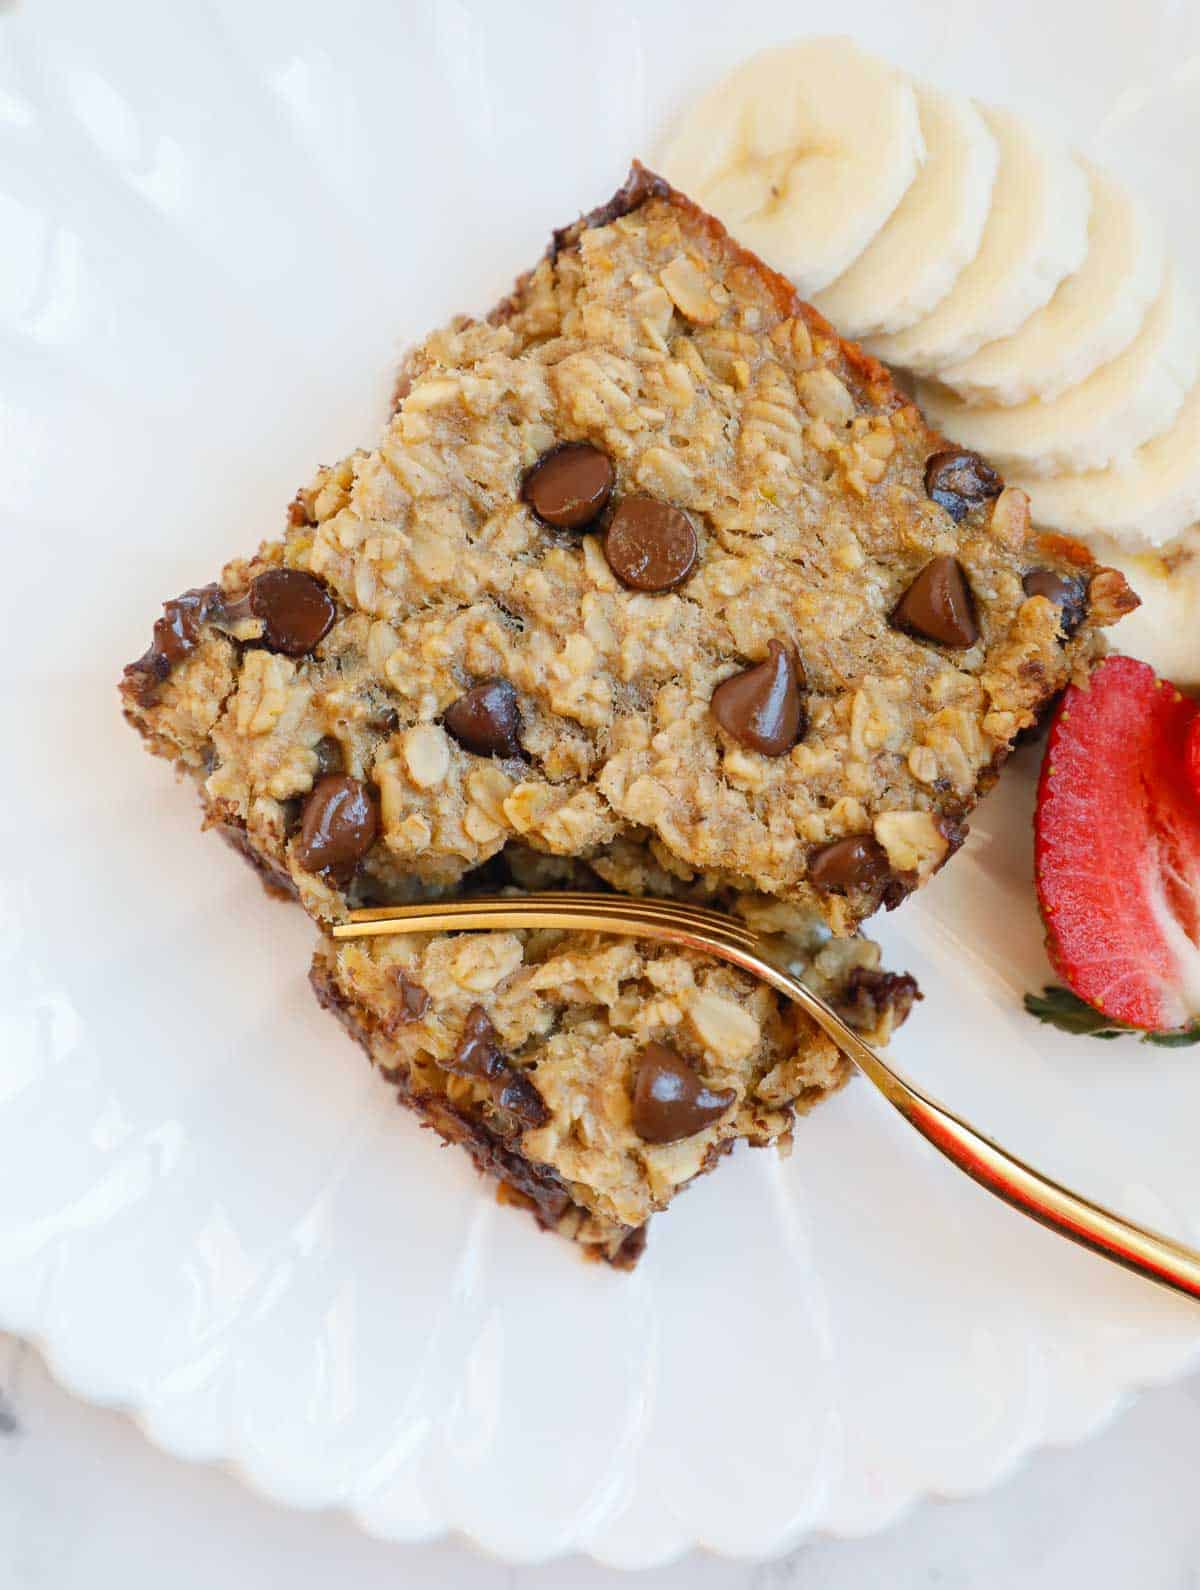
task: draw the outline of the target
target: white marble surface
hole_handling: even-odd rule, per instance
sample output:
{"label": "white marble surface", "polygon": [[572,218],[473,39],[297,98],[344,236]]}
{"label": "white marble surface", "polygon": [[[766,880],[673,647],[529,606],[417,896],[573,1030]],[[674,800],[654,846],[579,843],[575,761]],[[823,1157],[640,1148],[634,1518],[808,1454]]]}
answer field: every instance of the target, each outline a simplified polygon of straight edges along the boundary
{"label": "white marble surface", "polygon": [[337,1583],[360,1590],[453,1586],[455,1590],[593,1590],[641,1583],[669,1590],[763,1590],[794,1585],[809,1590],[1013,1590],[1191,1590],[1200,1585],[1200,1521],[1192,1491],[1200,1457],[1200,1378],[1148,1394],[1087,1446],[1045,1453],[992,1495],[964,1502],[925,1504],[893,1530],[869,1540],[812,1544],[784,1561],[754,1567],[694,1556],[662,1570],[624,1576],[577,1558],[512,1570],[454,1542],[400,1549],[369,1540],[340,1516],[289,1513],[253,1495],[220,1470],[187,1466],[151,1448],[129,1419],[76,1402],[51,1381],[35,1352],[13,1338],[0,1335],[0,1586],[8,1590],[157,1590],[166,1577],[172,1590],[326,1590]]}

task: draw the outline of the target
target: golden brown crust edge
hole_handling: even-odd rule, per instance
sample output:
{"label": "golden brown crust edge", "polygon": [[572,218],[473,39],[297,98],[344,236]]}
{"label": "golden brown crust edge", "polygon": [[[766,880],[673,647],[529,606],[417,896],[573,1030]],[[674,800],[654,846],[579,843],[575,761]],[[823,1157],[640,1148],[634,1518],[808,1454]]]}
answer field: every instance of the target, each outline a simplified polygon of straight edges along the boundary
{"label": "golden brown crust edge", "polygon": [[[555,230],[546,252],[549,259],[576,243],[584,230],[614,221],[654,199],[662,199],[684,215],[737,266],[754,272],[771,294],[782,316],[803,318],[810,331],[837,343],[843,358],[872,402],[890,412],[906,410],[928,435],[931,453],[958,444],[931,426],[917,405],[899,390],[889,369],[854,341],[844,338],[818,310],[802,298],[790,280],[766,264],[758,255],[738,242],[717,218],[634,157],[624,183],[609,200],[580,216],[575,222]],[[1138,608],[1140,600],[1119,572],[1097,563],[1089,549],[1076,539],[1059,533],[1039,534],[1039,543],[1053,553],[1074,563],[1084,573],[1113,575],[1105,594],[1110,623]],[[529,274],[519,277],[511,296],[503,301],[488,319],[504,320]]]}

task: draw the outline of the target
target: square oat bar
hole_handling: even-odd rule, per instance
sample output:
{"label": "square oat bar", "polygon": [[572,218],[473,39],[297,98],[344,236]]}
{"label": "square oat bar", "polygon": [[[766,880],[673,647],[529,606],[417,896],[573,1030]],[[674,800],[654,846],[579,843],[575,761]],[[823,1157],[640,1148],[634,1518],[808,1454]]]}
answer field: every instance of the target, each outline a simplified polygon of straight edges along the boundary
{"label": "square oat bar", "polygon": [[[540,931],[388,936],[339,942],[323,935],[310,974],[319,1000],[336,1014],[409,1109],[448,1140],[465,1145],[479,1169],[498,1178],[506,1200],[526,1206],[542,1226],[580,1242],[589,1255],[629,1268],[643,1251],[649,1217],[740,1142],[789,1148],[795,1119],[848,1080],[850,1065],[800,1009],[742,971],[669,945],[585,933]],[[774,951],[871,1042],[884,1044],[918,997],[914,979],[880,970],[878,947],[861,936],[834,938],[789,906],[760,899],[741,903],[756,927],[774,937]],[[585,872],[515,848],[505,854],[514,874],[528,887],[596,886]],[[618,861],[625,881],[661,887],[631,853]]]}
{"label": "square oat bar", "polygon": [[[913,980],[883,972],[857,925],[923,883],[958,847],[967,814],[1024,727],[1104,650],[1100,629],[1137,604],[1122,578],[1066,539],[1033,536],[1025,496],[929,429],[886,374],[687,199],[638,165],[613,201],[568,228],[486,321],[458,320],[413,352],[380,445],[324,470],[293,501],[281,536],[165,606],[148,651],[124,671],[123,709],[149,745],[196,781],[209,822],[324,925],[356,906],[395,903],[451,889],[601,880],[617,890],[702,896],[788,938],[808,977],[872,1040],[884,1042],[916,997]],[[313,984],[421,1118],[457,1142],[548,1224],[619,1265],[637,1259],[649,1215],[737,1141],[787,1141],[793,1116],[844,1080],[845,1065],[805,1018],[734,970],[673,949],[588,936],[533,933],[320,944]]]}
{"label": "square oat bar", "polygon": [[492,316],[433,334],[410,359],[401,401],[378,446],[325,470],[295,499],[284,534],[224,569],[219,582],[169,602],[149,651],[125,672],[125,710],[153,750],[177,760],[198,782],[209,818],[322,920],[355,905],[404,898],[416,884],[447,888],[516,839],[552,855],[587,857],[624,835],[650,843],[664,865],[805,906],[841,934],[928,879],[960,842],[963,820],[1025,726],[1100,650],[1099,629],[1136,603],[1118,572],[1097,568],[1079,545],[1030,533],[1027,502],[975,456],[949,449],[873,360],[840,339],[787,285],[684,197],[638,166],[615,200],[567,229]]}

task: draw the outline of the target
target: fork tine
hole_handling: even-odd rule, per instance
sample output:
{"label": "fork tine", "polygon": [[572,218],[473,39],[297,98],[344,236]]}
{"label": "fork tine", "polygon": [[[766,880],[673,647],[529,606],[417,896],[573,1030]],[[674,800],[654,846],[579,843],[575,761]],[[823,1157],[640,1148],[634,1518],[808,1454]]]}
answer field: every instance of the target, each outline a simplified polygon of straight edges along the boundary
{"label": "fork tine", "polygon": [[754,930],[739,919],[726,912],[691,902],[651,897],[615,896],[582,891],[552,891],[532,894],[524,897],[549,905],[561,900],[586,907],[594,906],[608,912],[618,909],[624,914],[641,914],[651,917],[667,915],[706,923],[722,931],[736,933],[740,936],[755,937]]}
{"label": "fork tine", "polygon": [[[659,923],[668,923],[713,934],[748,947],[757,942],[755,934],[746,926],[718,913],[660,906],[631,910],[623,900],[619,906],[593,907],[582,902],[565,902],[568,908],[579,913],[581,925],[585,917],[611,917],[615,912],[628,920],[642,921],[650,928]],[[540,902],[545,908],[554,909],[555,902],[550,899]]]}
{"label": "fork tine", "polygon": [[754,931],[736,918],[710,908],[683,902],[572,891],[554,891],[432,902],[418,906],[363,909],[350,913],[350,923],[419,920],[423,914],[510,912],[521,907],[554,909],[560,906],[584,914],[636,916],[650,921],[668,919],[700,925],[747,942],[757,939]]}
{"label": "fork tine", "polygon": [[521,926],[512,918],[548,912],[564,915],[570,919],[556,925],[586,930],[591,923],[603,922],[609,932],[614,918],[643,925],[649,938],[661,927],[719,940],[744,950],[751,950],[758,941],[753,931],[736,919],[710,909],[679,902],[645,900],[613,895],[554,892],[496,897],[485,897],[392,908],[371,908],[353,912],[349,924],[336,926],[332,933],[339,939],[422,931],[427,923],[436,922],[438,931],[450,931],[459,919],[508,919],[509,926]]}

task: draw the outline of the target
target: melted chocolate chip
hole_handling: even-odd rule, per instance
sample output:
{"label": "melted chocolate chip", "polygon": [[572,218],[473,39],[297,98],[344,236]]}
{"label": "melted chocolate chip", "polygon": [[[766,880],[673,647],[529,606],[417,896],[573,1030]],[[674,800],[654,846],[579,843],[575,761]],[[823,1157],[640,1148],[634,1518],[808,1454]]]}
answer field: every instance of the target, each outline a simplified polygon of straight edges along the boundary
{"label": "melted chocolate chip", "polygon": [[303,811],[303,800],[298,795],[287,798],[280,802],[281,817],[285,835],[289,837],[297,832],[301,823]]}
{"label": "melted chocolate chip", "polygon": [[855,967],[849,973],[844,986],[838,992],[835,1001],[836,1008],[849,1025],[860,1031],[869,1032],[887,1020],[893,1029],[902,1024],[907,1018],[915,1001],[923,997],[914,978],[908,974],[897,974],[866,967]]}
{"label": "melted chocolate chip", "polygon": [[500,1108],[514,1115],[527,1127],[538,1127],[544,1125],[549,1118],[549,1111],[536,1087],[528,1077],[519,1071],[513,1071],[496,1094],[496,1102]]}
{"label": "melted chocolate chip", "polygon": [[693,1135],[720,1117],[736,1099],[734,1089],[711,1090],[704,1085],[694,1070],[672,1049],[653,1041],[641,1051],[634,1085],[632,1119],[635,1132],[645,1141],[660,1144],[670,1143]]}
{"label": "melted chocolate chip", "polygon": [[251,583],[249,591],[250,611],[264,623],[263,639],[268,649],[295,658],[307,654],[323,639],[336,619],[336,607],[330,594],[319,580],[304,571],[285,568],[272,568],[257,576]]}
{"label": "melted chocolate chip", "polygon": [[973,508],[1000,494],[1004,484],[1000,475],[975,452],[949,449],[934,453],[927,461],[925,473],[925,488],[928,496],[945,509],[957,524]]}
{"label": "melted chocolate chip", "polygon": [[552,261],[565,249],[574,245],[585,230],[606,226],[637,209],[651,198],[669,196],[672,190],[666,180],[652,172],[635,159],[623,185],[609,200],[563,228],[555,229],[548,255]]}
{"label": "melted chocolate chip", "polygon": [[520,494],[544,523],[558,529],[581,530],[591,524],[604,509],[611,493],[614,479],[613,465],[606,454],[588,443],[569,443],[556,449],[542,458],[526,475]]}
{"label": "melted chocolate chip", "polygon": [[476,1003],[468,1012],[459,1041],[451,1058],[442,1062],[444,1068],[458,1075],[492,1083],[494,1102],[499,1109],[526,1126],[541,1126],[549,1119],[549,1111],[532,1081],[522,1073],[513,1069],[503,1055],[499,1036],[484,1007]]}
{"label": "melted chocolate chip", "polygon": [[506,1074],[508,1067],[503,1055],[498,1034],[484,1007],[476,1003],[468,1012],[458,1044],[451,1059],[443,1063],[445,1068],[459,1075],[483,1079],[493,1080]]}
{"label": "melted chocolate chip", "polygon": [[826,893],[846,893],[859,890],[873,890],[887,878],[890,870],[886,852],[872,834],[860,834],[842,838],[823,845],[810,852],[808,859],[808,878],[814,887]]}
{"label": "melted chocolate chip", "polygon": [[764,661],[725,680],[713,691],[710,708],[719,725],[741,745],[770,756],[785,755],[805,732],[808,722],[802,693],[806,682],[803,668],[792,651],[777,640],[768,642],[768,657]]}
{"label": "melted chocolate chip", "polygon": [[219,585],[211,584],[204,587],[192,589],[164,603],[162,616],[154,623],[152,643],[143,656],[124,668],[125,689],[139,705],[149,706],[155,698],[159,687],[174,667],[188,656],[198,644],[204,622],[222,606]]}
{"label": "melted chocolate chip", "polygon": [[468,751],[481,756],[516,756],[522,752],[518,737],[521,721],[515,689],[503,678],[491,678],[480,682],[447,708],[442,720],[446,731]]}
{"label": "melted chocolate chip", "polygon": [[662,592],[681,584],[693,572],[699,546],[695,530],[685,513],[650,496],[625,497],[616,509],[604,539],[604,552],[614,574],[625,587],[647,592]]}
{"label": "melted chocolate chip", "polygon": [[312,872],[330,870],[338,874],[349,873],[368,851],[376,836],[378,821],[376,804],[366,786],[359,780],[345,774],[329,774],[317,779],[304,804],[299,835],[294,844],[294,853],[301,866]]}
{"label": "melted chocolate chip", "polygon": [[252,616],[248,592],[233,600],[223,597],[213,610],[213,616],[220,625],[227,628],[234,628]]}
{"label": "melted chocolate chip", "polygon": [[972,645],[979,636],[973,597],[963,569],[954,557],[943,555],[933,558],[918,575],[901,598],[892,615],[892,623],[898,628],[916,637],[958,649]]}
{"label": "melted chocolate chip", "polygon": [[1061,608],[1060,623],[1064,636],[1071,637],[1087,615],[1087,584],[1081,577],[1063,575],[1043,567],[1029,571],[1024,578],[1023,587],[1027,597],[1042,596]]}
{"label": "melted chocolate chip", "polygon": [[399,1002],[396,1016],[400,1023],[405,1024],[418,1020],[426,1014],[431,1005],[431,999],[428,993],[421,985],[410,979],[402,969],[396,968],[392,974]]}
{"label": "melted chocolate chip", "polygon": [[317,760],[316,776],[342,772],[344,768],[344,759],[341,743],[333,736],[323,736],[313,747]]}

